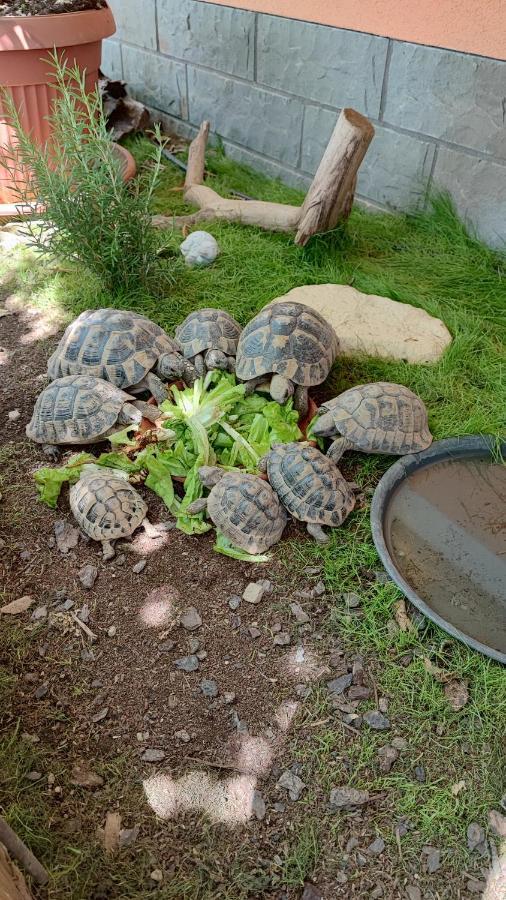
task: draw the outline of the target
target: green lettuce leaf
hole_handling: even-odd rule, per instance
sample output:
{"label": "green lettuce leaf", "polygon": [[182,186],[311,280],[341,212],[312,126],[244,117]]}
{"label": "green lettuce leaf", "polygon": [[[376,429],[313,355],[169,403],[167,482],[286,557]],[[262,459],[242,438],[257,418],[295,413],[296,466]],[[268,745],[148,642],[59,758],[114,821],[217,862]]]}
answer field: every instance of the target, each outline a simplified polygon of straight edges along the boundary
{"label": "green lettuce leaf", "polygon": [[254,555],[248,553],[233,545],[227,537],[218,529],[216,529],[216,541],[214,546],[214,550],[222,554],[238,560],[254,563],[262,563],[270,561],[270,556],[265,554]]}
{"label": "green lettuce leaf", "polygon": [[56,508],[57,502],[64,483],[73,484],[78,481],[83,467],[86,463],[95,462],[95,458],[90,454],[86,452],[82,452],[71,457],[65,466],[52,468],[53,467],[43,467],[37,470],[34,474],[34,480],[36,481],[40,500],[52,508]]}

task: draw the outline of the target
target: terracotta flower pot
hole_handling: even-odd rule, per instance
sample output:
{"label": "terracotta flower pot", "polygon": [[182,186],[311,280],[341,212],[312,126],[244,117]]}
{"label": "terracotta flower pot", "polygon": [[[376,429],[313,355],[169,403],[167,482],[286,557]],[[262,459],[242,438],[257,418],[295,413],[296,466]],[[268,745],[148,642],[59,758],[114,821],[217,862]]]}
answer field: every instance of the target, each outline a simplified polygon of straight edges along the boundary
{"label": "terracotta flower pot", "polygon": [[[86,87],[91,91],[96,85],[101,58],[101,40],[115,33],[115,24],[112,12],[107,6],[102,9],[43,16],[13,17],[0,17],[0,86],[9,93],[19,113],[23,127],[39,144],[44,145],[50,137],[50,125],[47,118],[56,95],[55,85],[48,62],[49,54],[55,49],[67,60],[69,65],[78,65],[80,69],[86,70]],[[2,167],[0,149],[0,216],[16,215],[16,195],[12,187],[16,182],[16,175]],[[0,146],[10,146],[14,138],[13,130],[7,122],[0,101]],[[131,163],[122,147],[122,156],[125,174],[131,177]]]}

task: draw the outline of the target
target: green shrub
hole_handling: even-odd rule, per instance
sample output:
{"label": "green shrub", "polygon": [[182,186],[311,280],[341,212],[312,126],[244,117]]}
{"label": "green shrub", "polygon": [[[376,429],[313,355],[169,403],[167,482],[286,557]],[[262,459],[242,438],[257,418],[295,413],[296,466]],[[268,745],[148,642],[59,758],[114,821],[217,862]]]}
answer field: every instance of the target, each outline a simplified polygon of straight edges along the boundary
{"label": "green shrub", "polygon": [[51,142],[42,148],[23,129],[18,112],[9,98],[4,95],[4,105],[15,129],[17,142],[15,147],[1,148],[4,163],[11,172],[21,169],[24,177],[16,189],[19,204],[30,206],[38,222],[27,226],[33,243],[42,252],[81,263],[100,278],[105,287],[112,292],[127,292],[152,286],[156,274],[159,288],[168,278],[167,263],[160,260],[158,235],[151,225],[150,203],[161,169],[161,149],[160,134],[137,178],[127,184],[123,181],[121,161],[107,130],[98,87],[89,94],[85,89],[85,74],[61,61],[55,54],[49,59],[59,93],[49,116],[52,134]]}

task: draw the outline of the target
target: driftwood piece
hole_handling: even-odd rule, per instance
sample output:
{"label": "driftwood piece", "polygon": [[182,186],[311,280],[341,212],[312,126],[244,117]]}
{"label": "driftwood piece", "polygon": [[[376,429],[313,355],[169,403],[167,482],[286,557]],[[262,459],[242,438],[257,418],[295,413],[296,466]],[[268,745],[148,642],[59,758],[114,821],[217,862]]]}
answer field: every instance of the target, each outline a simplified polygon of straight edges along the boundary
{"label": "driftwood piece", "polygon": [[40,884],[46,884],[49,878],[48,873],[25,844],[16,834],[2,817],[0,817],[0,842],[4,845],[11,856],[23,865],[23,866],[33,879]]}
{"label": "driftwood piece", "polygon": [[321,162],[302,206],[241,199],[224,198],[211,188],[204,184],[205,154],[210,125],[208,121],[204,121],[190,147],[184,187],[184,198],[187,203],[197,206],[199,211],[183,216],[154,216],[152,222],[155,227],[173,227],[178,228],[218,219],[262,228],[268,230],[285,232],[296,231],[295,243],[303,246],[312,235],[330,230],[349,216],[352,207],[358,170],[374,134],[374,128],[367,118],[352,109],[344,109],[339,117]]}
{"label": "driftwood piece", "polygon": [[23,876],[17,867],[10,859],[4,846],[0,843],[0,900],[33,900],[33,896],[29,891]]}

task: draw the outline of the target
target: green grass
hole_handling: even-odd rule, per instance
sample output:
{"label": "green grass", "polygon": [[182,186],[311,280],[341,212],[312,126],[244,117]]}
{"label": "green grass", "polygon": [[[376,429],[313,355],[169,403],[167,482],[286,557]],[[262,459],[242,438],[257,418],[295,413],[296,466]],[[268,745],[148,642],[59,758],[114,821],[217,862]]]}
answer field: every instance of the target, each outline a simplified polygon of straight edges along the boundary
{"label": "green grass", "polygon": [[[43,261],[37,267],[24,251],[1,263],[4,270],[15,268],[18,294],[68,319],[86,308],[110,305],[135,308],[171,330],[189,311],[200,306],[222,306],[244,323],[270,299],[302,284],[341,283],[414,304],[443,319],[453,335],[453,343],[440,362],[430,367],[366,359],[338,361],[329,383],[336,392],[359,382],[381,379],[402,382],[421,395],[428,407],[434,438],[467,433],[503,433],[506,419],[505,339],[506,333],[506,257],[484,246],[469,233],[457,217],[448,198],[438,196],[427,213],[411,215],[372,214],[356,208],[346,228],[315,238],[304,250],[295,246],[292,237],[218,222],[206,226],[220,244],[221,254],[215,266],[204,270],[187,270],[178,252],[180,234],[160,233],[175,282],[165,298],[143,294],[107,296],[93,278]],[[339,724],[297,729],[292,751],[305,764],[303,778],[312,785],[303,805],[302,822],[287,835],[274,879],[278,885],[297,885],[328,862],[328,847],[338,843],[342,820],[325,814],[325,798],[331,786],[343,782],[388,792],[389,822],[378,813],[378,828],[392,844],[391,820],[407,815],[415,827],[403,841],[404,860],[416,862],[424,842],[452,849],[454,868],[473,865],[466,852],[465,829],[471,820],[485,823],[487,810],[498,805],[504,771],[499,749],[506,719],[506,682],[502,668],[451,639],[427,622],[417,633],[391,635],[392,605],[400,596],[394,586],[372,582],[369,573],[380,565],[371,539],[367,509],[355,512],[324,549],[309,542],[281,546],[279,553],[289,569],[319,562],[329,592],[358,591],[363,599],[363,615],[351,618],[336,601],[329,613],[326,637],[342,639],[348,648],[369,657],[380,694],[390,698],[389,714],[410,744],[388,776],[380,775],[375,764],[376,751],[389,736],[364,732],[360,740],[349,741]],[[189,869],[185,861],[162,896],[188,898],[239,897],[261,893],[266,873],[246,867],[240,851],[228,874],[227,889],[219,883],[219,847],[210,835],[206,866]],[[208,153],[213,186],[224,195],[234,188],[257,198],[299,203],[301,194],[230,162],[218,151]],[[423,656],[469,682],[470,701],[459,714],[449,710],[440,684],[424,669]],[[152,211],[177,214],[186,210],[179,190],[181,172],[166,164]],[[372,488],[390,461],[351,455],[345,464],[365,488]],[[316,687],[306,705],[301,727],[329,716],[325,690]],[[15,788],[21,763],[15,740],[4,755],[9,787]],[[35,825],[43,816],[37,804],[25,820],[28,797],[25,791],[13,816],[33,829],[36,849]],[[141,164],[146,157],[146,143],[140,138],[128,142]],[[122,897],[138,897],[120,865],[115,878],[124,878]],[[413,767],[423,763],[428,779],[422,786],[413,777]],[[405,669],[398,660],[409,649],[414,661]],[[450,787],[462,779],[466,787],[454,798]],[[0,691],[9,692],[8,678],[0,675]],[[75,849],[76,867],[83,864],[82,850]]]}

